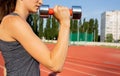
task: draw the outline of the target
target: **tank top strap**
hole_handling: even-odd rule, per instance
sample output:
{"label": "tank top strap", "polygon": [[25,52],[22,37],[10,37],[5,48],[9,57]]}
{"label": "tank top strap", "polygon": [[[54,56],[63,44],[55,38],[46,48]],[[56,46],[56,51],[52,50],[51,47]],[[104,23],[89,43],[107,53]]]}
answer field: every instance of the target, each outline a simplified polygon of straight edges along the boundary
{"label": "tank top strap", "polygon": [[9,14],[12,15],[19,16],[17,13],[13,12]]}

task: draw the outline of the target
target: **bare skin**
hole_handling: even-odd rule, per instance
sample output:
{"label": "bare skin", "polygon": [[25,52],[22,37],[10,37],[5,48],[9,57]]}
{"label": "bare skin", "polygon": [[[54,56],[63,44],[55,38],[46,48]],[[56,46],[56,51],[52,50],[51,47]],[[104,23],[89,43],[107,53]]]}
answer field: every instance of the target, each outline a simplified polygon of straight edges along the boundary
{"label": "bare skin", "polygon": [[70,18],[69,9],[65,7],[61,6],[56,6],[53,8],[55,13],[54,15],[59,22],[60,24],[60,28],[58,38],[57,44],[55,46],[51,52],[41,40],[40,38],[35,35],[30,26],[26,21],[27,16],[32,12],[37,12],[37,11],[39,7],[42,3],[42,0],[17,0],[17,4],[14,12],[20,15],[18,16],[8,15],[4,17],[0,25],[0,39],[6,41],[16,41],[20,42],[20,43],[26,50],[30,55],[43,65],[49,69],[55,72],[61,72],[62,69],[65,61],[65,59],[67,55],[68,46],[69,40],[70,22]]}

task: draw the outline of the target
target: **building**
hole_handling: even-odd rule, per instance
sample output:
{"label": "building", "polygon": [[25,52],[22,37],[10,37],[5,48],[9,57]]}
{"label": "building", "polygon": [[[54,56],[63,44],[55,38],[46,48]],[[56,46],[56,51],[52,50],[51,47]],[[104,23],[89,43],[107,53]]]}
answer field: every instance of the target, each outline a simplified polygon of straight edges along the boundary
{"label": "building", "polygon": [[107,11],[101,14],[101,37],[100,38],[102,42],[106,40],[107,33],[108,34],[112,34],[113,36],[114,41],[119,40],[120,40],[120,11]]}

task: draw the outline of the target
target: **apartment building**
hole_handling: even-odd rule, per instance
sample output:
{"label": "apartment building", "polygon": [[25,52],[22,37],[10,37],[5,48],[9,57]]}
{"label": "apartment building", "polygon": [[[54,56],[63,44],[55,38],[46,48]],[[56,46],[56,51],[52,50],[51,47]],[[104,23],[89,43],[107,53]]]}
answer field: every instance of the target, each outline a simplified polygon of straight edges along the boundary
{"label": "apartment building", "polygon": [[107,11],[101,14],[101,37],[100,38],[102,42],[106,40],[107,33],[108,34],[112,34],[113,36],[114,41],[119,40],[120,38],[120,11]]}

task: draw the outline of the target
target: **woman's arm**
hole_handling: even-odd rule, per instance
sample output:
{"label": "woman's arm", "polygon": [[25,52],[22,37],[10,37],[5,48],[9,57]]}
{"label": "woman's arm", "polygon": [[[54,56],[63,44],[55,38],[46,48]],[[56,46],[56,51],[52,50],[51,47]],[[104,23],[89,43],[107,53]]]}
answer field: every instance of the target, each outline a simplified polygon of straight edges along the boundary
{"label": "woman's arm", "polygon": [[[65,11],[66,9],[62,8],[62,10],[59,8],[55,7],[55,11],[57,8],[57,11],[61,12],[61,14],[58,15],[61,15],[66,14],[66,16],[62,16],[59,18],[56,18],[59,20],[60,24],[60,29],[58,39],[58,41],[56,45],[52,51],[49,51],[49,50],[46,46],[34,33],[28,23],[18,16],[9,16],[5,18],[7,19],[4,19],[4,23],[6,27],[5,26],[5,31],[7,31],[10,36],[14,39],[20,42],[22,46],[26,49],[27,52],[39,62],[45,66],[49,69],[54,71],[56,72],[60,72],[64,63],[67,53],[68,48],[69,34],[70,22],[68,10],[67,8],[67,14]],[[57,17],[58,13],[58,12],[54,15]],[[63,14],[62,11],[64,11]],[[64,18],[61,18],[62,17]]]}

